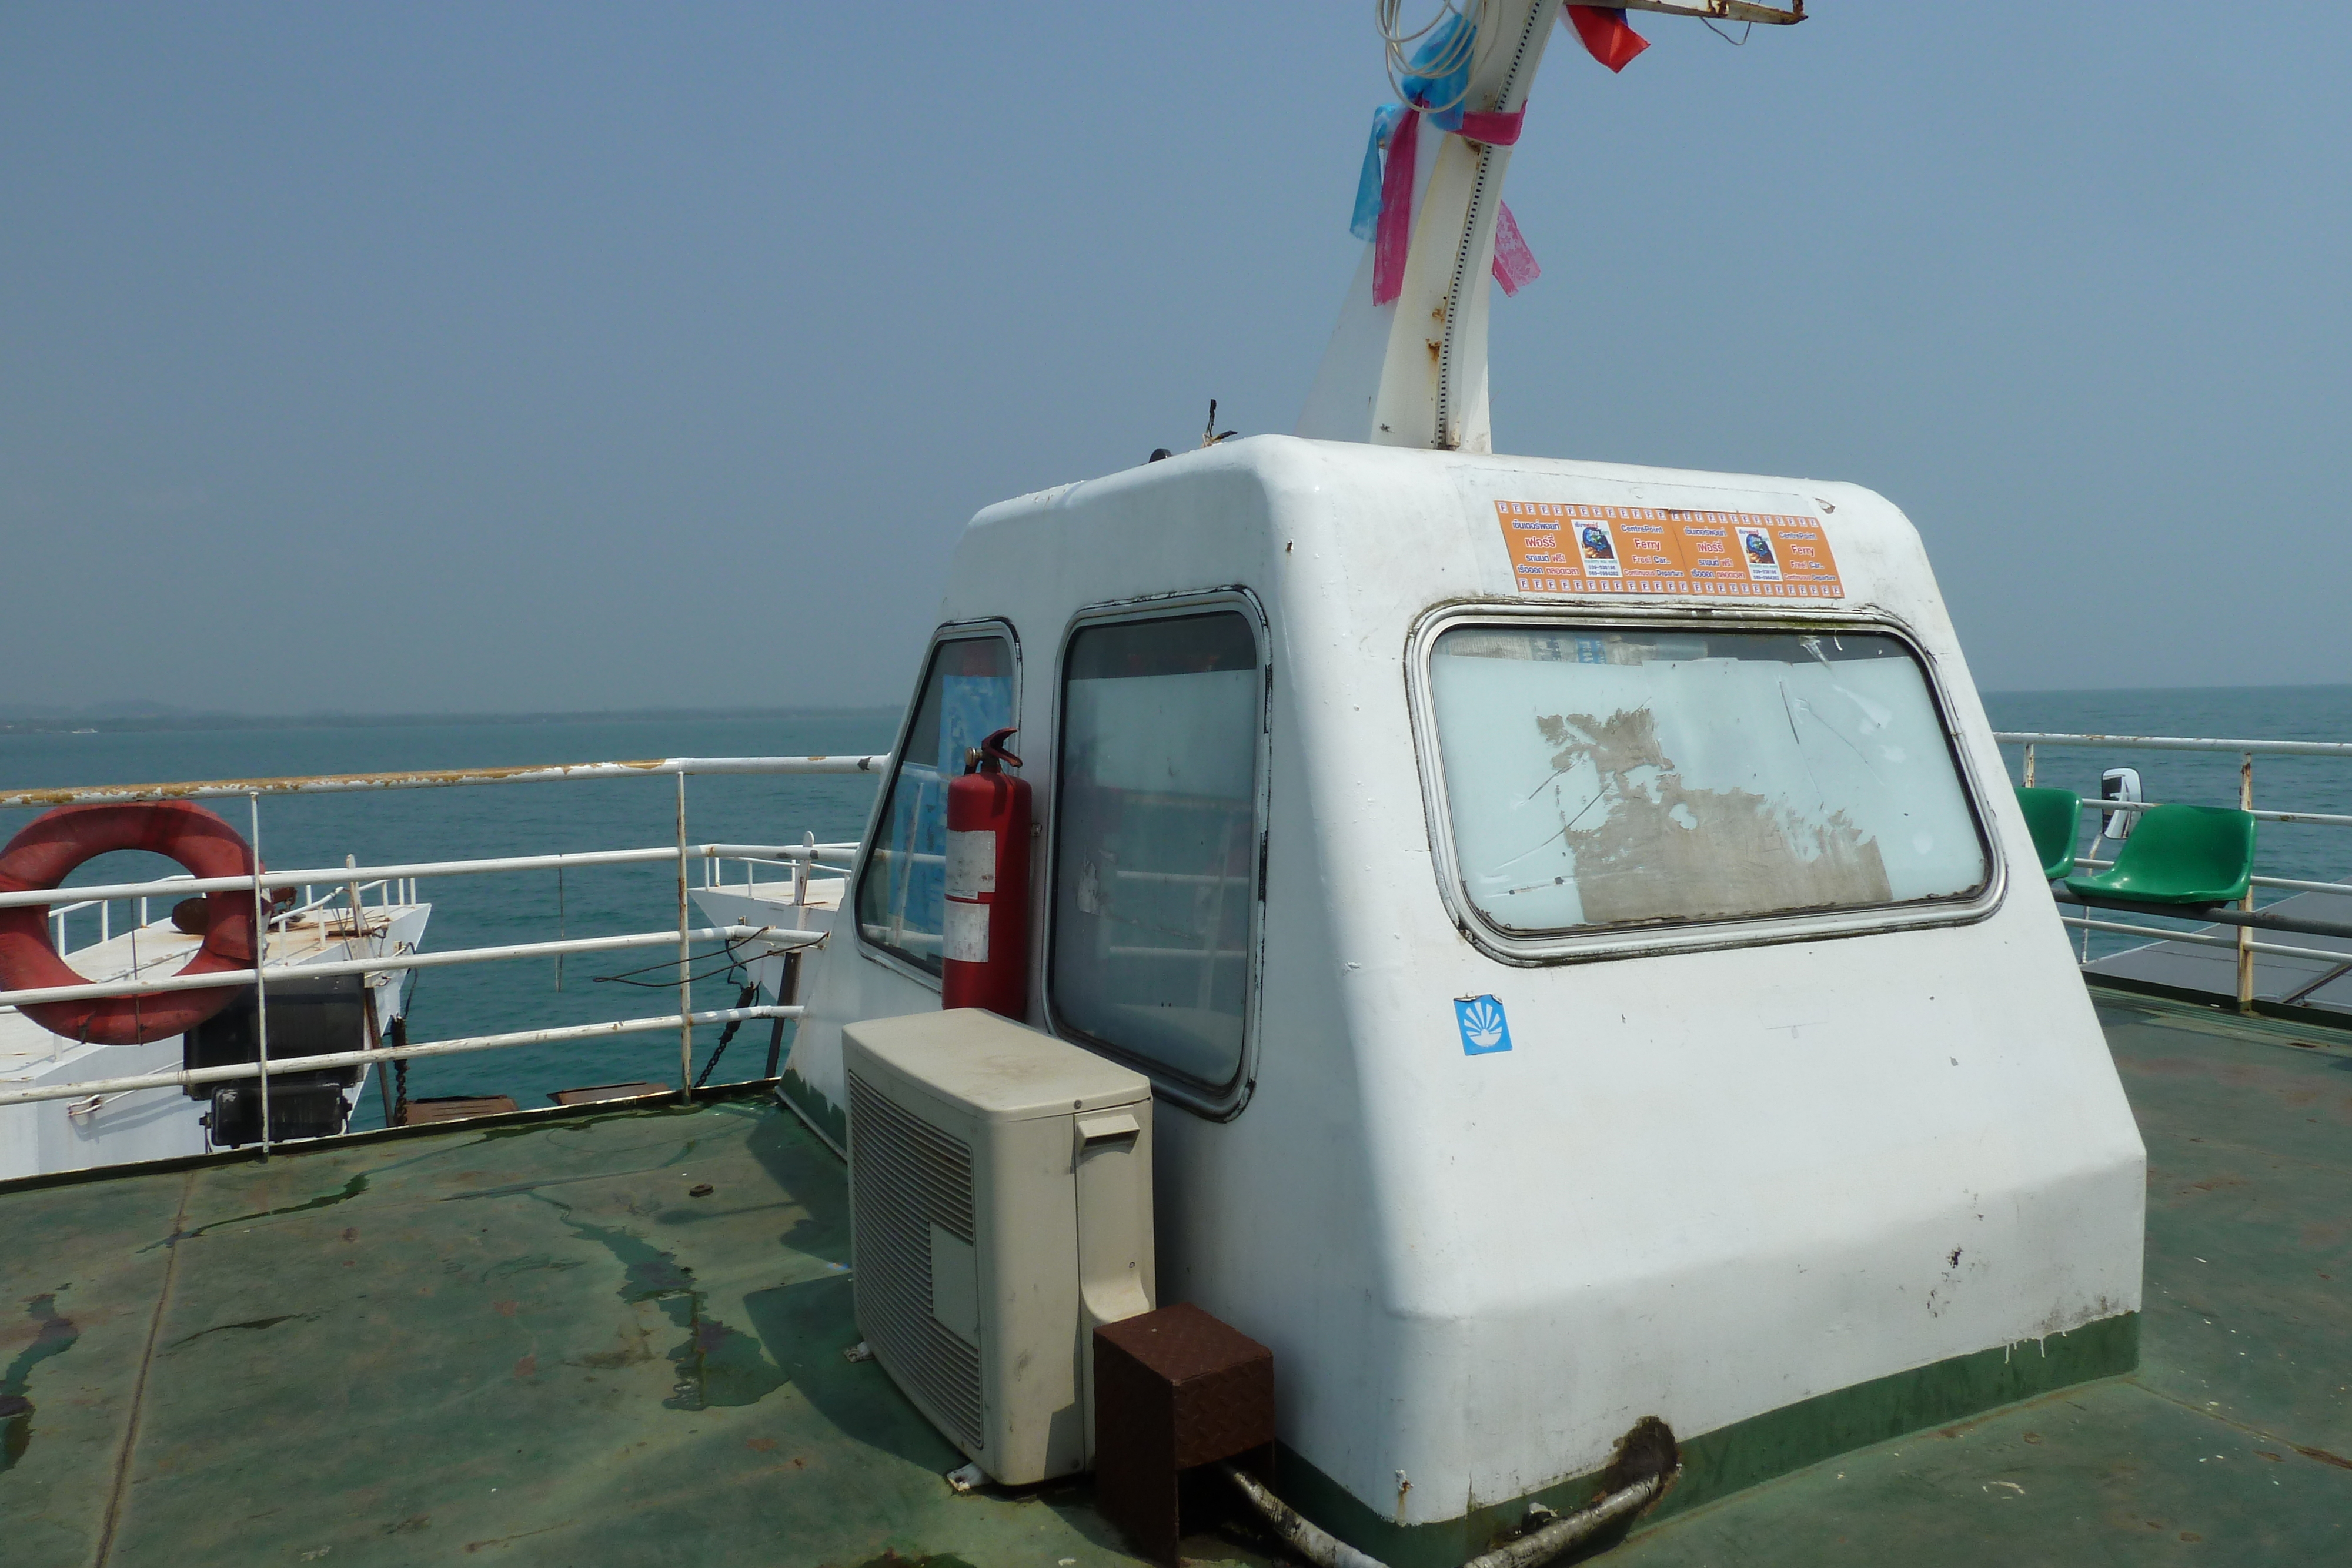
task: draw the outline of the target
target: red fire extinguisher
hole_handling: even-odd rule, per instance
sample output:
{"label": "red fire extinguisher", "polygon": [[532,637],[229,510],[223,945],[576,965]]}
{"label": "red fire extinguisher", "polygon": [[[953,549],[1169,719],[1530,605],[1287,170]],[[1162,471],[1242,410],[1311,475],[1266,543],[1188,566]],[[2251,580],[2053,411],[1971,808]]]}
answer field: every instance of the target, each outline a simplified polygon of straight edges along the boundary
{"label": "red fire extinguisher", "polygon": [[973,754],[963,774],[952,779],[948,791],[942,1008],[978,1007],[1017,1020],[1025,1018],[1027,998],[1031,788],[1024,779],[1003,772],[1004,763],[1020,768],[1022,759],[1003,748],[1014,727],[992,732]]}

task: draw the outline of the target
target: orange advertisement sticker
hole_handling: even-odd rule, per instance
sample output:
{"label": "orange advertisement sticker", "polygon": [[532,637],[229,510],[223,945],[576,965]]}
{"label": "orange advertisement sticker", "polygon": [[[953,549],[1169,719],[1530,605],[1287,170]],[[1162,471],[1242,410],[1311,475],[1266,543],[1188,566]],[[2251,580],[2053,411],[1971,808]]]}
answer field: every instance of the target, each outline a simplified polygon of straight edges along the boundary
{"label": "orange advertisement sticker", "polygon": [[1670,594],[1708,596],[1819,599],[1843,596],[1834,556],[1821,520],[1805,516],[1507,501],[1495,503],[1519,591],[1529,592]]}

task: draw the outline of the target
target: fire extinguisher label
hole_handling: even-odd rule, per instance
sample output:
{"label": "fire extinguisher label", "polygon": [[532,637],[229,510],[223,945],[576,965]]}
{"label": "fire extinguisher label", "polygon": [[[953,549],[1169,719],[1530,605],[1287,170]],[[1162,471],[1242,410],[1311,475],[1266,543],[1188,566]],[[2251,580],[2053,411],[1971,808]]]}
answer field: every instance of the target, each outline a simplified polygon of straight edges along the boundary
{"label": "fire extinguisher label", "polygon": [[945,894],[950,898],[971,899],[994,894],[996,868],[996,832],[992,830],[948,831],[945,862]]}
{"label": "fire extinguisher label", "polygon": [[[950,901],[946,904],[942,941],[943,956],[949,960],[968,963],[988,962],[991,905]],[[990,837],[993,835],[969,834],[968,837]]]}

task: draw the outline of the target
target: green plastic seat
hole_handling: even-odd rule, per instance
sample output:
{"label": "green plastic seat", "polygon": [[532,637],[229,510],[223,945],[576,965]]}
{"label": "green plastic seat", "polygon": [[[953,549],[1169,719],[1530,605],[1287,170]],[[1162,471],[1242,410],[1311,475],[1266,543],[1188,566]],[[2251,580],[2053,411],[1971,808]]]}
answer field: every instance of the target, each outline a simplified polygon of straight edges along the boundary
{"label": "green plastic seat", "polygon": [[2081,818],[2081,800],[2074,792],[2053,788],[2019,786],[2014,792],[2025,818],[2045,881],[2067,876],[2074,868]]}
{"label": "green plastic seat", "polygon": [[2250,887],[2256,837],[2256,821],[2250,811],[2168,803],[2142,812],[2110,869],[2095,875],[2067,877],[2066,886],[2088,902],[2120,901],[2137,904],[2209,906],[2238,901]]}

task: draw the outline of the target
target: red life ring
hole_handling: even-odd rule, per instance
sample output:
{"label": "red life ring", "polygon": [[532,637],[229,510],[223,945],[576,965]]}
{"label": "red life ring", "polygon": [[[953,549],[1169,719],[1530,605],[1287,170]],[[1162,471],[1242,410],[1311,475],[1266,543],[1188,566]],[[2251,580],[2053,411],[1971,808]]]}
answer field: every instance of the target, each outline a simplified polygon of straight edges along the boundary
{"label": "red life ring", "polygon": [[[69,873],[99,854],[132,848],[166,855],[200,878],[252,875],[255,868],[250,848],[234,828],[216,815],[188,801],[70,806],[51,810],[25,827],[0,852],[0,891],[26,892],[58,888]],[[230,1004],[245,987],[232,986],[20,1005],[18,1011],[56,1034],[93,1043],[141,1044],[185,1033]],[[89,983],[58,954],[50,939],[47,904],[0,907],[0,987],[14,990]],[[255,901],[248,889],[206,894],[207,928],[199,952],[178,973],[190,976],[253,967]]]}

